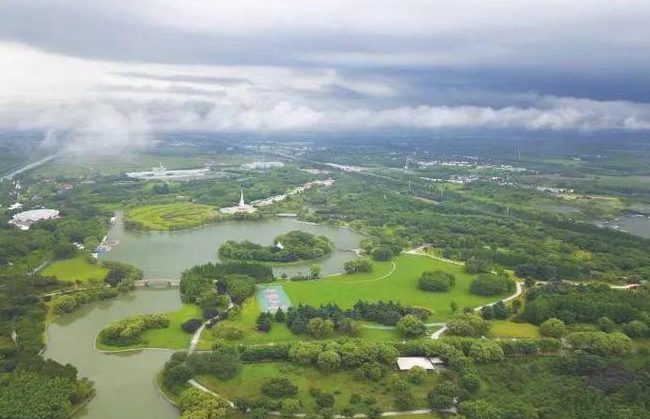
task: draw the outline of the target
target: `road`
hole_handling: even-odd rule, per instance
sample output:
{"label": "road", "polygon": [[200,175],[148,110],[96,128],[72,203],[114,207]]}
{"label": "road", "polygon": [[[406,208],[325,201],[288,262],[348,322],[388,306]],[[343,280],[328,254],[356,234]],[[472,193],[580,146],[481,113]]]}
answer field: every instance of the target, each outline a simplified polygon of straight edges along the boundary
{"label": "road", "polygon": [[20,168],[13,171],[8,174],[1,177],[0,181],[5,181],[3,180],[11,179],[15,176],[19,174],[32,169],[50,161],[59,156],[59,154],[53,154],[55,155],[50,155],[43,158],[35,162],[27,164]]}

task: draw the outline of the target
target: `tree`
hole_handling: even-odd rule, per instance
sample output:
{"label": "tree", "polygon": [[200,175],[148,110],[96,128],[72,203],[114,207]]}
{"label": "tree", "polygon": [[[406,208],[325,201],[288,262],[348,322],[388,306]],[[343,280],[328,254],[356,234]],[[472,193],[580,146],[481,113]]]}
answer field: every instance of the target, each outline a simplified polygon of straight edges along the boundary
{"label": "tree", "polygon": [[394,254],[392,249],[388,246],[385,245],[381,245],[373,250],[372,252],[372,256],[374,260],[381,261],[387,261],[393,258]]}
{"label": "tree", "polygon": [[300,342],[291,346],[289,353],[289,357],[291,360],[293,362],[300,365],[313,365],[317,363],[318,356],[321,352],[321,345],[315,342]]}
{"label": "tree", "polygon": [[280,412],[284,415],[289,416],[297,414],[301,408],[300,401],[296,399],[286,399],[281,402]]}
{"label": "tree", "polygon": [[416,337],[424,335],[426,332],[426,328],[423,322],[415,315],[410,314],[405,316],[397,323],[397,327],[405,336],[412,337]]}
{"label": "tree", "polygon": [[597,323],[600,330],[604,332],[609,333],[613,331],[616,327],[616,325],[614,321],[609,318],[605,316],[603,316],[598,319]]}
{"label": "tree", "polygon": [[267,419],[268,417],[268,412],[265,408],[259,407],[250,410],[248,417],[251,419]]}
{"label": "tree", "polygon": [[319,278],[320,275],[322,270],[321,266],[317,264],[312,264],[310,267],[310,275],[312,279],[316,279]]}
{"label": "tree", "polygon": [[480,310],[482,318],[486,320],[491,320],[495,317],[493,308],[491,305],[487,305],[483,307]]}
{"label": "tree", "polygon": [[544,322],[540,326],[539,331],[542,336],[557,338],[561,338],[566,332],[566,326],[564,322],[556,318],[551,318]]}
{"label": "tree", "polygon": [[234,303],[238,304],[242,304],[244,300],[253,295],[256,290],[254,278],[246,275],[236,274],[226,276],[224,280],[226,285],[227,291]]}
{"label": "tree", "polygon": [[340,411],[340,415],[344,417],[349,419],[353,418],[356,412],[354,406],[348,405],[349,406],[344,406]]}
{"label": "tree", "polygon": [[488,332],[491,324],[475,314],[472,309],[471,313],[458,314],[450,318],[447,322],[448,334],[457,336],[480,337],[484,335]]}
{"label": "tree", "polygon": [[459,394],[459,389],[452,381],[446,380],[440,380],[437,384],[428,394],[427,398],[429,406],[433,409],[439,410],[451,408],[454,404],[454,400]]}
{"label": "tree", "polygon": [[69,243],[60,243],[55,245],[53,249],[53,254],[55,259],[67,259],[71,258],[75,256],[77,252],[77,248],[73,244]]}
{"label": "tree", "polygon": [[407,380],[413,384],[417,384],[418,385],[423,383],[426,378],[427,372],[426,370],[421,367],[417,366],[416,366],[412,368],[407,372]]}
{"label": "tree", "polygon": [[361,326],[360,322],[354,320],[346,317],[346,318],[342,319],[339,325],[338,330],[343,333],[349,336],[358,336],[361,331]]}
{"label": "tree", "polygon": [[409,387],[401,388],[394,393],[394,404],[397,410],[404,411],[412,409],[416,401],[414,396]]}
{"label": "tree", "polygon": [[471,393],[477,393],[480,387],[480,381],[479,377],[475,374],[471,373],[463,374],[459,380],[459,385],[462,389]]}
{"label": "tree", "polygon": [[459,404],[458,409],[459,413],[469,419],[502,419],[502,411],[485,400],[480,399],[475,401],[465,401]]}
{"label": "tree", "polygon": [[336,351],[332,350],[322,351],[318,356],[317,364],[320,370],[327,372],[331,372],[339,369],[341,365],[341,360],[340,356]]}
{"label": "tree", "polygon": [[566,340],[571,347],[577,350],[582,350],[589,353],[604,356],[619,355],[628,352],[632,349],[631,340],[628,336],[622,333],[614,332],[609,334],[602,332],[574,332],[566,335]]}
{"label": "tree", "polygon": [[640,320],[635,320],[623,325],[622,329],[624,333],[628,336],[632,338],[637,338],[642,337],[648,334],[648,326]]}
{"label": "tree", "polygon": [[374,405],[371,404],[366,407],[365,412],[367,418],[370,419],[378,419],[380,418],[382,414],[382,410],[378,407]]}
{"label": "tree", "polygon": [[470,285],[470,292],[477,295],[484,296],[491,296],[514,292],[516,288],[516,282],[504,275],[486,274],[478,275],[478,278],[472,281]]}
{"label": "tree", "polygon": [[452,314],[456,313],[459,307],[457,302],[452,300],[450,303],[450,307]]}
{"label": "tree", "polygon": [[166,386],[171,389],[176,389],[180,388],[190,379],[191,379],[194,373],[192,369],[185,363],[182,363],[166,365],[163,370],[162,375],[163,381]]}
{"label": "tree", "polygon": [[315,399],[316,405],[321,409],[326,408],[333,407],[335,403],[335,397],[332,393],[324,392],[319,391],[314,397]]}
{"label": "tree", "polygon": [[286,314],[280,306],[276,312],[274,316],[274,318],[275,322],[280,323],[284,323],[286,319]]}
{"label": "tree", "polygon": [[220,342],[216,342],[212,353],[209,357],[211,366],[210,371],[213,374],[218,378],[223,380],[231,378],[237,375],[241,369],[241,359],[238,350],[234,347],[227,344],[220,344]]}
{"label": "tree", "polygon": [[334,328],[334,324],[331,320],[327,319],[323,319],[319,317],[316,317],[309,320],[307,327],[311,335],[318,339],[322,339],[330,336],[333,332]]}
{"label": "tree", "polygon": [[505,304],[502,300],[500,300],[492,306],[494,314],[494,318],[497,319],[503,320],[509,317],[511,313],[507,306]]}
{"label": "tree", "polygon": [[496,341],[484,339],[474,341],[471,346],[468,354],[471,359],[478,363],[486,363],[501,360],[504,355],[502,348]]}
{"label": "tree", "polygon": [[182,412],[181,419],[228,419],[231,409],[227,401],[220,397],[210,394],[204,392],[195,388],[191,388],[182,392],[180,396],[178,406]]}
{"label": "tree", "polygon": [[368,272],[372,271],[372,264],[368,259],[364,258],[360,258],[348,261],[347,261],[342,265],[346,273],[353,273]]}
{"label": "tree", "polygon": [[273,316],[269,313],[261,313],[258,317],[256,322],[256,326],[257,330],[262,332],[267,333],[271,330],[272,324],[271,319],[272,321]]}
{"label": "tree", "polygon": [[455,276],[440,270],[435,271],[429,271],[423,272],[421,276],[418,281],[418,287],[425,291],[434,291],[443,292],[448,290],[455,285]]}
{"label": "tree", "polygon": [[261,392],[265,395],[274,398],[284,398],[294,396],[298,393],[298,386],[292,383],[288,378],[284,377],[278,377],[269,379],[263,382],[260,388]]}

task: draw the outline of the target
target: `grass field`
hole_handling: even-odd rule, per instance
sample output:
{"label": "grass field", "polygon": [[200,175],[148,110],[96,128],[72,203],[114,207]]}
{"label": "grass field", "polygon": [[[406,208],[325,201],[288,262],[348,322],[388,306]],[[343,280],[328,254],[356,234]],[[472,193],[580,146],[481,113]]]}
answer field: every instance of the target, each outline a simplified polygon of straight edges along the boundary
{"label": "grass field", "polygon": [[58,260],[49,265],[41,271],[41,276],[52,276],[63,281],[77,281],[86,282],[90,279],[96,279],[102,281],[106,276],[109,270],[99,265],[91,263],[82,255],[70,259]]}
{"label": "grass field", "polygon": [[136,228],[144,230],[155,230],[159,231],[180,229],[196,227],[213,221],[217,215],[216,211],[211,206],[192,203],[187,202],[179,203],[143,206],[127,209],[125,214],[127,220],[135,224]]}
{"label": "grass field", "polygon": [[184,332],[181,328],[182,323],[192,318],[201,318],[201,310],[198,306],[186,304],[180,309],[176,311],[164,314],[170,319],[170,326],[164,329],[153,329],[145,331],[142,335],[141,342],[137,344],[128,346],[116,346],[104,345],[96,339],[96,345],[98,349],[106,351],[120,351],[129,349],[150,348],[184,349],[189,347],[191,338],[191,334]]}
{"label": "grass field", "polygon": [[[469,293],[469,285],[476,275],[466,274],[462,266],[433,259],[425,256],[402,254],[394,259],[395,269],[392,269],[392,262],[375,263],[373,272],[361,274],[346,274],[328,277],[317,281],[291,282],[283,283],[283,287],[289,296],[293,305],[301,303],[317,306],[331,302],[335,303],[344,308],[351,308],[359,299],[374,302],[379,300],[400,302],[405,305],[425,307],[432,310],[431,322],[442,321],[451,315],[450,301],[455,301],[459,307],[475,307],[498,300],[500,297],[482,297]],[[422,272],[438,269],[454,274],[456,278],[456,285],[448,292],[437,293],[421,291],[417,286],[417,282]]]}
{"label": "grass field", "polygon": [[[339,409],[348,405],[352,394],[357,394],[363,397],[371,396],[377,400],[377,404],[383,411],[396,410],[393,402],[394,398],[387,384],[390,373],[379,382],[361,381],[355,380],[349,372],[341,371],[328,374],[324,374],[317,369],[312,367],[299,366],[288,363],[258,363],[244,365],[240,374],[231,379],[223,381],[207,375],[198,377],[198,381],[213,391],[231,400],[239,398],[255,398],[261,396],[260,385],[269,378],[286,377],[299,387],[299,393],[297,397],[302,403],[305,412],[316,412],[317,408],[313,399],[309,394],[309,388],[317,388],[323,391],[335,394],[335,408]],[[428,392],[436,383],[438,376],[435,372],[429,372],[424,384],[418,385],[409,384],[416,400],[416,408],[427,408],[426,396]],[[396,371],[395,374],[403,374]]]}
{"label": "grass field", "polygon": [[488,337],[493,338],[540,338],[538,327],[534,325],[526,323],[516,323],[503,320],[496,320],[491,322],[492,326],[488,333]]}
{"label": "grass field", "polygon": [[[243,305],[240,315],[234,319],[229,319],[221,322],[221,324],[238,327],[243,333],[243,338],[234,342],[250,344],[253,343],[288,342],[292,342],[312,340],[310,336],[292,334],[285,324],[281,323],[273,323],[271,331],[267,333],[260,332],[255,329],[256,325],[256,320],[260,313],[260,307],[257,299],[253,297],[246,300]],[[390,329],[362,328],[359,338],[387,341],[386,340],[401,341],[405,339],[397,329]],[[198,348],[201,350],[210,350],[215,339],[211,329],[207,329],[202,333]],[[438,329],[437,327],[431,327],[428,332],[432,333]],[[343,335],[334,334],[332,338],[342,337]],[[371,326],[377,326],[371,323],[363,322]]]}

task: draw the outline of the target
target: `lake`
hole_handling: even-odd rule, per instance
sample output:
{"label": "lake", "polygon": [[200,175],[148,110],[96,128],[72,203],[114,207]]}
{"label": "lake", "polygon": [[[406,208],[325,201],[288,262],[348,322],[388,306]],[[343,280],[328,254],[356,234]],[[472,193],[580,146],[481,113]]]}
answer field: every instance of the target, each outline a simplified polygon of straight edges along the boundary
{"label": "lake", "polygon": [[307,274],[312,263],[319,263],[322,268],[322,275],[328,275],[340,272],[345,261],[355,258],[355,253],[350,250],[358,247],[362,236],[350,229],[322,225],[306,224],[290,218],[277,218],[254,221],[236,221],[216,223],[193,229],[165,232],[142,232],[124,230],[120,213],[108,235],[109,239],[119,240],[119,244],[110,251],[99,256],[103,260],[113,260],[127,262],[142,269],[145,278],[157,279],[168,278],[179,278],[181,272],[195,265],[218,261],[217,250],[226,240],[247,240],[264,245],[270,245],[276,236],[294,230],[299,230],[328,237],[334,242],[335,249],[330,255],[317,261],[283,267],[273,267],[277,276],[286,273],[290,276],[299,273]]}
{"label": "lake", "polygon": [[[115,321],[133,315],[174,311],[181,307],[179,292],[176,288],[161,290],[139,290],[111,301],[96,302],[57,319],[47,328],[47,345],[44,356],[64,364],[69,363],[75,365],[81,375],[94,381],[98,394],[76,416],[77,418],[96,419],[148,418],[165,419],[178,418],[179,411],[164,399],[157,390],[154,381],[157,374],[171,355],[171,350],[147,350],[118,354],[104,354],[94,350],[94,338],[100,330]],[[350,229],[300,223],[296,220],[283,218],[254,221],[226,222],[208,225],[200,228],[170,232],[137,232],[124,230],[120,213],[109,233],[109,239],[119,240],[119,244],[110,251],[101,255],[101,259],[127,262],[143,270],[145,278],[179,278],[182,271],[198,264],[216,261],[218,247],[227,240],[249,240],[262,244],[271,244],[274,237],[292,230],[300,230],[329,237],[336,247],[333,253],[317,262],[321,265],[323,275],[333,274],[342,271],[342,264],[356,256],[350,249],[357,248],[362,237]],[[274,268],[276,274],[308,273],[312,261],[303,264]]]}

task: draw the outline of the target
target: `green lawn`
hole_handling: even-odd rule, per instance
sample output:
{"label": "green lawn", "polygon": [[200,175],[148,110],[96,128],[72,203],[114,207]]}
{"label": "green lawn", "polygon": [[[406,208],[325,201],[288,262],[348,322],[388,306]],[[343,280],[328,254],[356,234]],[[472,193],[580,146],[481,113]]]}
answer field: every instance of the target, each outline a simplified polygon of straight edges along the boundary
{"label": "green lawn", "polygon": [[70,259],[58,260],[49,265],[41,271],[41,276],[52,276],[63,281],[78,281],[86,282],[90,279],[95,279],[103,281],[109,270],[100,265],[89,262],[85,256],[81,255]]}
{"label": "green lawn", "polygon": [[152,329],[145,331],[142,335],[141,342],[128,346],[114,346],[102,344],[99,340],[95,340],[97,348],[106,351],[119,351],[128,349],[151,348],[184,349],[188,348],[191,340],[191,334],[184,332],[181,328],[182,323],[192,318],[197,318],[201,319],[201,310],[198,306],[186,304],[180,310],[164,314],[170,319],[170,323],[169,327],[162,329]]}
{"label": "green lawn", "polygon": [[[220,380],[212,376],[207,375],[199,376],[197,380],[213,391],[231,400],[239,398],[255,398],[261,396],[260,387],[266,379],[278,377],[286,377],[299,387],[298,398],[304,407],[304,412],[316,412],[317,408],[313,399],[309,394],[309,388],[315,388],[335,394],[335,408],[339,409],[348,405],[351,394],[357,394],[363,397],[372,397],[377,400],[377,404],[383,411],[396,410],[393,402],[394,398],[389,389],[387,382],[391,374],[387,374],[381,381],[377,382],[355,380],[349,371],[341,371],[328,374],[324,374],[315,368],[279,362],[280,363],[266,363],[244,364],[240,374],[230,380]],[[434,372],[429,372],[424,383],[420,385],[409,384],[416,400],[416,408],[427,408],[426,398],[427,394],[437,381],[438,375]],[[394,374],[404,374],[395,370]]]}
{"label": "green lawn", "polygon": [[141,206],[127,209],[125,214],[127,221],[135,224],[135,227],[144,230],[155,230],[159,231],[180,229],[196,227],[210,222],[214,220],[217,215],[213,206],[192,203],[188,202],[178,203]]}
{"label": "green lawn", "polygon": [[[260,307],[256,297],[245,300],[240,315],[234,319],[229,319],[221,322],[221,324],[238,327],[243,333],[243,338],[234,342],[252,344],[250,343],[291,342],[314,340],[310,337],[305,335],[296,335],[292,334],[285,324],[273,322],[271,331],[267,333],[263,333],[256,330],[256,321],[260,313]],[[373,340],[387,340],[400,341],[405,340],[403,336],[396,328],[386,329],[362,328],[358,337]],[[211,329],[206,329],[201,336],[198,348],[201,350],[210,350],[216,337],[212,334]],[[430,327],[428,332],[432,333],[438,329],[437,327]],[[344,335],[334,334],[331,338],[343,337]],[[363,323],[373,326],[377,326],[376,324],[365,322]]]}
{"label": "green lawn", "polygon": [[496,320],[491,322],[492,326],[488,334],[488,337],[493,338],[540,338],[539,329],[537,326],[527,323],[518,323],[502,320]]}
{"label": "green lawn", "polygon": [[[482,297],[469,293],[469,284],[477,276],[466,274],[462,266],[433,259],[425,256],[402,254],[394,259],[396,268],[391,274],[392,262],[374,263],[374,272],[359,274],[346,274],[328,277],[318,281],[286,282],[282,284],[294,306],[300,303],[318,306],[332,301],[343,308],[351,308],[359,299],[374,302],[379,300],[400,302],[405,305],[426,307],[434,312],[429,321],[433,322],[442,321],[451,315],[450,301],[455,301],[459,307],[475,307],[498,300],[498,297]],[[449,292],[437,293],[420,291],[417,286],[417,282],[422,272],[438,269],[454,274],[456,278],[456,284]]]}

